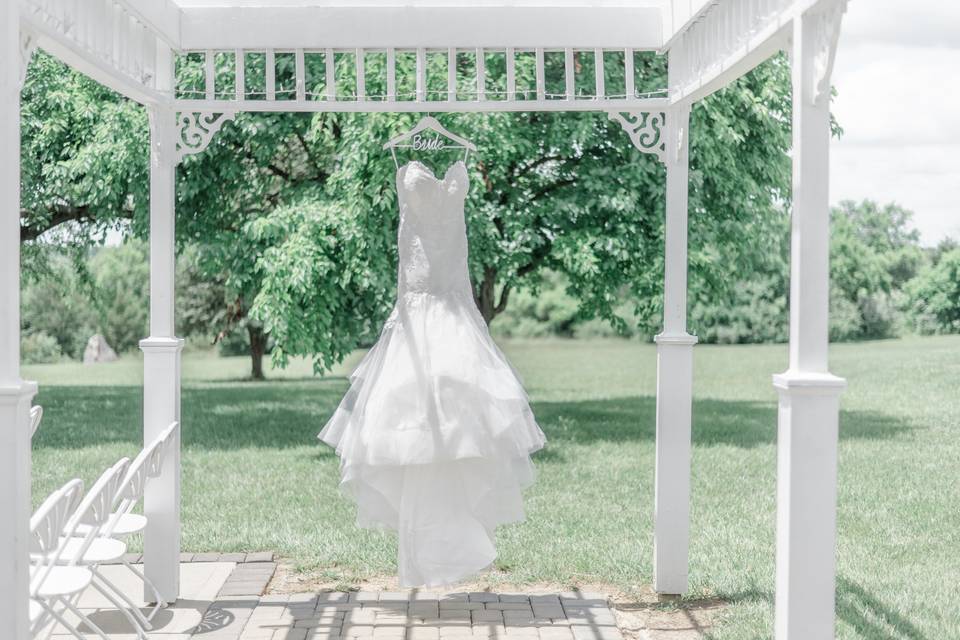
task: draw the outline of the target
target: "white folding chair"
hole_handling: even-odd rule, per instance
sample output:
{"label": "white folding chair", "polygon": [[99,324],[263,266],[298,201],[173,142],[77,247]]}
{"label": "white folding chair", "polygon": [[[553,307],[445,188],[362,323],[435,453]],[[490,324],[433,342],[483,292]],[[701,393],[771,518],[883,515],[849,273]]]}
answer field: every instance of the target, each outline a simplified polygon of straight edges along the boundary
{"label": "white folding chair", "polygon": [[72,480],[48,497],[32,517],[30,523],[30,540],[31,566],[29,591],[30,597],[30,619],[31,633],[34,637],[52,619],[59,623],[78,639],[84,640],[84,636],[63,615],[63,611],[69,610],[103,640],[109,640],[102,630],[95,624],[71,601],[93,582],[93,573],[87,568],[75,566],[61,566],[60,561],[67,547],[68,538],[62,536],[65,524],[98,497],[106,493],[111,479],[116,473],[112,467],[105,473],[81,502],[83,487],[81,480]]}
{"label": "white folding chair", "polygon": [[93,578],[90,584],[113,604],[128,620],[140,640],[148,640],[142,620],[144,615],[124,594],[113,586],[99,571],[99,565],[121,561],[128,548],[122,540],[102,537],[100,533],[109,521],[119,488],[129,464],[129,459],[123,458],[105,472],[84,499],[74,516],[67,522],[62,534],[65,539],[64,548],[56,564],[73,567],[84,567],[92,573]]}
{"label": "white folding chair", "polygon": [[42,419],[43,411],[42,406],[36,405],[30,408],[31,439],[36,432],[39,426]]}
{"label": "white folding chair", "polygon": [[[160,474],[164,457],[168,450],[178,423],[174,422],[151,443],[141,451],[128,467],[126,474],[119,487],[113,513],[101,531],[100,536],[122,540],[134,535],[142,534],[147,524],[146,516],[132,512],[143,498],[147,480]],[[141,621],[147,630],[151,628],[149,623],[155,615],[165,604],[157,588],[146,576],[124,557],[121,561],[132,573],[142,580],[155,597],[155,604],[149,614]]]}

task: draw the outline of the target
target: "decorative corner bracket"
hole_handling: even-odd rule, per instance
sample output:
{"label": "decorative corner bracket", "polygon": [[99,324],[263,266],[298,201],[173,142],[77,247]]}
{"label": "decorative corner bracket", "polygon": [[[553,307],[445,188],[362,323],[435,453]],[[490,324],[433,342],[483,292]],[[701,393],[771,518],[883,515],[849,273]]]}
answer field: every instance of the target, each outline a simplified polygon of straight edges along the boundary
{"label": "decorative corner bracket", "polygon": [[666,113],[662,111],[633,111],[629,112],[611,111],[607,113],[611,120],[618,122],[627,134],[635,147],[642,152],[656,155],[659,161],[665,164],[667,151],[664,131],[666,120]]}
{"label": "decorative corner bracket", "polygon": [[822,105],[829,101],[831,90],[831,78],[841,26],[842,17],[847,7],[847,0],[828,0],[811,11],[811,17],[815,22],[815,41],[813,55],[813,64],[814,82],[813,101],[815,105]]}
{"label": "decorative corner bracket", "polygon": [[225,122],[235,119],[235,113],[229,112],[179,112],[177,118],[176,162],[179,164],[186,156],[199,153],[207,148],[214,135],[218,132]]}

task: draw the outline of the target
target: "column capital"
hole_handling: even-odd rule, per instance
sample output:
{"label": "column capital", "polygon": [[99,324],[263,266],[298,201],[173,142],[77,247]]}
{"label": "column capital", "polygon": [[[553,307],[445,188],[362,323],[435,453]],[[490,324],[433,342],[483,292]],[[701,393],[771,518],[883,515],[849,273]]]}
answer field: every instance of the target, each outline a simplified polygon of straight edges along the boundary
{"label": "column capital", "polygon": [[170,337],[149,337],[139,341],[139,346],[142,351],[146,353],[169,352],[177,352],[181,351],[185,343],[184,338]]}
{"label": "column capital", "polygon": [[845,379],[829,373],[819,373],[788,370],[782,373],[773,375],[773,385],[781,393],[811,395],[840,395],[848,384]]}
{"label": "column capital", "polygon": [[692,346],[698,343],[698,337],[685,332],[665,332],[655,335],[654,340],[657,345],[672,346],[676,345],[683,346]]}
{"label": "column capital", "polygon": [[15,404],[21,401],[24,397],[28,397],[32,398],[38,391],[38,385],[36,381],[20,380],[19,383],[0,383],[0,404]]}

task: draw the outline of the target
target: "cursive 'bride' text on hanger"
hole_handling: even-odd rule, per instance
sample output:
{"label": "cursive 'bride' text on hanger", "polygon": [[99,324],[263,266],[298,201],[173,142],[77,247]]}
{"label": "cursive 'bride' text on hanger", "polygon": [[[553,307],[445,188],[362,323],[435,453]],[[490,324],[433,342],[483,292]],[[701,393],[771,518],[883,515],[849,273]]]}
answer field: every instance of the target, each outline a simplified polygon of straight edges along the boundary
{"label": "cursive 'bride' text on hanger", "polygon": [[[384,145],[383,149],[390,149],[396,165],[400,167],[396,155],[396,148],[408,148],[418,151],[432,151],[455,148],[465,149],[464,160],[465,162],[470,151],[476,151],[476,146],[469,141],[449,131],[435,118],[431,116],[425,116],[410,130],[393,138]],[[422,134],[426,131],[430,131],[436,134],[435,137],[429,137]],[[450,142],[444,142],[444,138]]]}

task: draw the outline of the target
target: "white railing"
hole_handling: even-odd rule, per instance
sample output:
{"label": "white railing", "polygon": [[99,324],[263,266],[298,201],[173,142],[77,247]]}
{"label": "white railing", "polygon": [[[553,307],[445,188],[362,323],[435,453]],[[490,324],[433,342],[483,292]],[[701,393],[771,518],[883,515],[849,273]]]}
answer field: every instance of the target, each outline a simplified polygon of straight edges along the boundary
{"label": "white railing", "polygon": [[[742,59],[759,50],[779,32],[792,16],[788,9],[797,4],[796,0],[726,0],[707,5],[698,17],[666,44],[671,56],[671,74],[669,85],[671,100],[676,101],[696,94]],[[764,56],[757,56],[765,58],[769,51],[763,51]]]}
{"label": "white railing", "polygon": [[631,109],[662,106],[666,104],[665,70],[655,68],[665,59],[652,52],[627,48],[582,50],[509,47],[496,49],[475,48],[467,49],[281,49],[188,51],[178,55],[176,101],[177,110],[213,112],[266,111],[549,111]]}
{"label": "white railing", "polygon": [[100,71],[90,75],[129,96],[138,99],[156,100],[160,97],[157,91],[157,60],[159,40],[157,34],[128,10],[123,2],[116,0],[21,0],[21,17],[27,36],[38,39],[42,46],[49,47],[60,57],[84,71]]}

